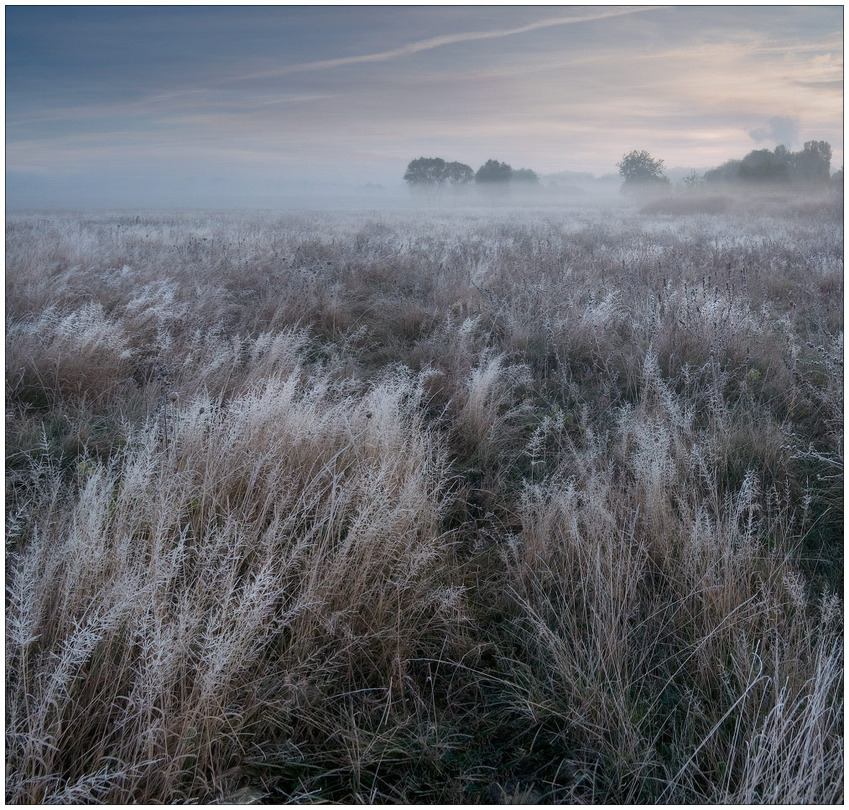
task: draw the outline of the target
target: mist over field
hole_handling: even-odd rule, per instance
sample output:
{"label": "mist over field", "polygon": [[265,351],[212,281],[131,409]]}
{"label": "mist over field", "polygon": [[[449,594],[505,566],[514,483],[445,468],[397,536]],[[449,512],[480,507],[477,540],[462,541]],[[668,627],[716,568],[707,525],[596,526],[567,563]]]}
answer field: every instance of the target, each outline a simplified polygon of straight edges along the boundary
{"label": "mist over field", "polygon": [[844,398],[843,11],[841,7],[13,7],[6,7],[6,803],[839,804],[844,801]]}

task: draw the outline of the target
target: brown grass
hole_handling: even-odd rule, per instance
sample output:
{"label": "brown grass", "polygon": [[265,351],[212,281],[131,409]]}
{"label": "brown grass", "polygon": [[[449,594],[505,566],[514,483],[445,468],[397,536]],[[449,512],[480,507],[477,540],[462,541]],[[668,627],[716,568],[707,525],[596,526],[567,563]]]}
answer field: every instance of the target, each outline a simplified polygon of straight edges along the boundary
{"label": "brown grass", "polygon": [[842,231],[834,199],[735,201],[715,210],[577,209],[407,215],[223,216],[10,215],[7,225],[7,475],[6,798],[9,803],[91,802],[706,803],[839,803],[843,800],[842,513]]}

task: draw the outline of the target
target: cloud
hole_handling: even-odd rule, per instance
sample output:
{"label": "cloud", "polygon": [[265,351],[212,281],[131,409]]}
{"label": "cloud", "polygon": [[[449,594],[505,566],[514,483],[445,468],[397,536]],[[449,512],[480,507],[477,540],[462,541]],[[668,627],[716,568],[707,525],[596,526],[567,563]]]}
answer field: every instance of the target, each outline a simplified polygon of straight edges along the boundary
{"label": "cloud", "polygon": [[815,81],[805,81],[797,80],[793,82],[794,85],[805,89],[812,90],[832,92],[838,92],[842,94],[844,86],[842,79],[837,80]]}
{"label": "cloud", "polygon": [[458,43],[507,37],[545,28],[599,20],[662,8],[657,6],[641,6],[614,8],[608,11],[571,17],[550,18],[515,28],[461,33],[444,35],[414,42],[402,47],[375,53],[295,64],[281,68],[238,77],[239,80],[265,78],[293,73],[328,69],[357,64],[380,62]]}
{"label": "cloud", "polygon": [[769,120],[767,127],[762,127],[749,132],[750,137],[758,142],[768,141],[791,147],[798,143],[799,124],[796,119],[784,116],[775,116]]}

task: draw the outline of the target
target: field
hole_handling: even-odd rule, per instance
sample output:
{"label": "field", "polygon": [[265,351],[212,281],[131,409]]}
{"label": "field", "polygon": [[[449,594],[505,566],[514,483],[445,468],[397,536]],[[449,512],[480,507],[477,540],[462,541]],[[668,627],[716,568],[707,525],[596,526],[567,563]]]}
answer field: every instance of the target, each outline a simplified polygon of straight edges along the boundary
{"label": "field", "polygon": [[6,802],[683,803],[835,803],[843,801],[843,198],[772,196],[742,199],[697,198],[631,205],[291,214],[8,214],[6,230]]}

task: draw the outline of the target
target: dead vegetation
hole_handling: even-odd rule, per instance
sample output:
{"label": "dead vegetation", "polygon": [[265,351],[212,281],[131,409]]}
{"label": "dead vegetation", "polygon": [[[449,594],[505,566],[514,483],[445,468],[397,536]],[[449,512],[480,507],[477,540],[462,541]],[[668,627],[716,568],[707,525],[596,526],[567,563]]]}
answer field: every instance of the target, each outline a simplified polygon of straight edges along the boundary
{"label": "dead vegetation", "polygon": [[520,802],[837,803],[843,800],[842,206],[817,199],[784,207],[769,200],[670,211],[592,210],[369,216],[10,215],[7,222],[6,327],[7,497],[6,798],[9,803],[312,801],[432,803]]}

